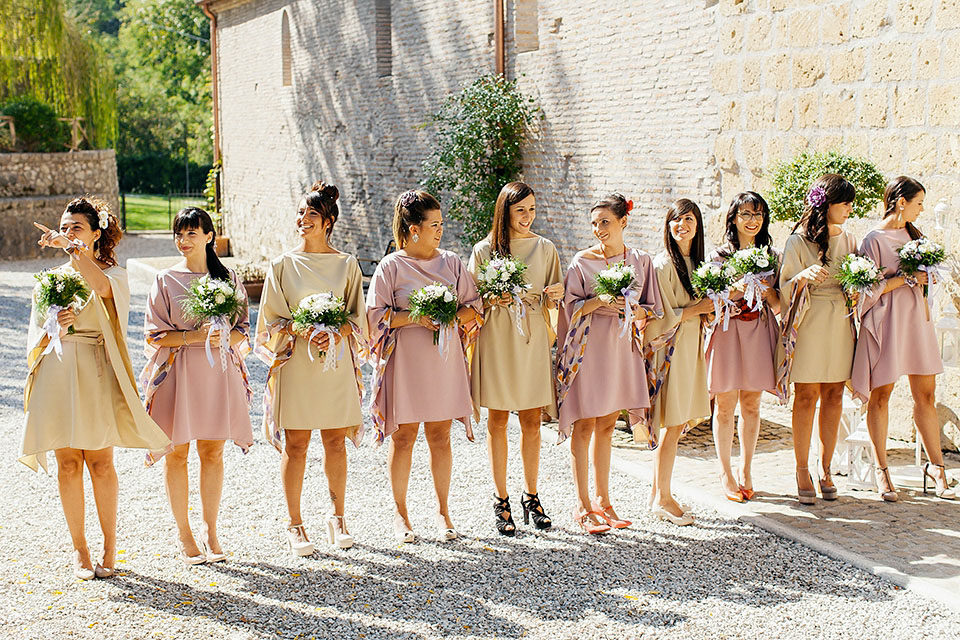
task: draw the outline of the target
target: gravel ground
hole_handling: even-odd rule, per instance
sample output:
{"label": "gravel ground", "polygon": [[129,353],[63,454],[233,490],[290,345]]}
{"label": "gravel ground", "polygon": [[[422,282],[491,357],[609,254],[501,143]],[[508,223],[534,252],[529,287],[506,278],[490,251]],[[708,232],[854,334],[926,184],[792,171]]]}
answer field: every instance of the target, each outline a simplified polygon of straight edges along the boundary
{"label": "gravel ground", "polygon": [[[476,444],[467,442],[459,425],[453,428],[454,476],[451,511],[463,538],[451,543],[438,542],[432,526],[433,505],[425,442],[416,445],[410,495],[411,516],[421,542],[400,547],[392,539],[390,492],[385,471],[386,449],[368,444],[350,452],[347,517],[358,544],[341,553],[323,542],[326,486],[322,474],[319,441],[311,449],[304,492],[305,525],[319,547],[313,558],[295,559],[283,547],[284,508],[278,475],[280,457],[261,439],[247,456],[228,450],[220,538],[230,557],[225,564],[187,568],[178,561],[174,524],[165,500],[161,468],[143,469],[141,452],[117,450],[120,495],[118,577],[82,583],[72,578],[68,537],[53,476],[35,474],[16,462],[22,417],[25,341],[31,273],[48,262],[0,262],[0,435],[7,444],[2,450],[0,543],[0,629],[4,637],[27,638],[447,638],[529,637],[534,638],[863,638],[960,637],[960,615],[806,548],[698,507],[698,526],[683,529],[654,521],[642,508],[649,487],[625,475],[613,474],[614,497],[621,514],[634,519],[634,526],[617,534],[590,538],[576,532],[568,515],[573,505],[567,450],[546,437],[542,454],[541,497],[558,526],[543,534],[521,524],[517,539],[499,539],[492,525],[492,493],[480,428]],[[134,283],[129,348],[137,371],[143,364],[141,344],[146,285]],[[124,241],[127,255],[150,255],[167,248],[142,238]],[[249,363],[256,392],[254,420],[257,425],[265,367],[251,358]],[[522,489],[519,457],[511,451],[509,486],[518,500]],[[93,551],[100,541],[88,482],[88,538]]]}

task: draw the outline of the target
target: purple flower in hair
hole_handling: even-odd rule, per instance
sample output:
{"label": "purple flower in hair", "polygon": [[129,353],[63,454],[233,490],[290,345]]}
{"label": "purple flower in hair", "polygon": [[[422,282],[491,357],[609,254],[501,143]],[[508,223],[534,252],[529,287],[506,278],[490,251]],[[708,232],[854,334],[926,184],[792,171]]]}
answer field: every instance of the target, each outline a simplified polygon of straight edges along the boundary
{"label": "purple flower in hair", "polygon": [[807,203],[814,208],[822,206],[826,203],[826,194],[825,189],[821,186],[816,186],[810,190],[806,198]]}
{"label": "purple flower in hair", "polygon": [[408,208],[416,202],[420,198],[415,190],[408,190],[402,194],[399,198],[399,203],[403,208]]}

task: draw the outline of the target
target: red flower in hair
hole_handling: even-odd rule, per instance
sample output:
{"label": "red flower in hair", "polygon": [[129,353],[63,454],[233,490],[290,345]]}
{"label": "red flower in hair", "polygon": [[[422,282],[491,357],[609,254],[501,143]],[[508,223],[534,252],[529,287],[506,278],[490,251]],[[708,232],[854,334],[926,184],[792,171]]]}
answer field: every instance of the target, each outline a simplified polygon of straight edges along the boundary
{"label": "red flower in hair", "polygon": [[631,212],[634,206],[634,204],[632,200],[627,200],[626,203],[626,209],[627,213]]}

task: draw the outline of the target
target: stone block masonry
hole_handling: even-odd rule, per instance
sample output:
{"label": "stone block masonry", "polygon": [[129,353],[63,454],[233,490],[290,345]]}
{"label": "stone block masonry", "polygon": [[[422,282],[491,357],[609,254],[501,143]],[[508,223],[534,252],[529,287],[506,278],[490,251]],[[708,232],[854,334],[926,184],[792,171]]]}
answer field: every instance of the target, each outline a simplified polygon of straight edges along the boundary
{"label": "stone block masonry", "polygon": [[36,244],[38,233],[32,223],[36,221],[53,228],[57,226],[64,207],[72,199],[85,194],[97,197],[107,202],[115,214],[119,215],[119,200],[115,153],[113,149],[57,153],[18,153],[0,154],[0,227],[4,230],[0,237],[0,259],[14,259],[38,257],[44,252]]}

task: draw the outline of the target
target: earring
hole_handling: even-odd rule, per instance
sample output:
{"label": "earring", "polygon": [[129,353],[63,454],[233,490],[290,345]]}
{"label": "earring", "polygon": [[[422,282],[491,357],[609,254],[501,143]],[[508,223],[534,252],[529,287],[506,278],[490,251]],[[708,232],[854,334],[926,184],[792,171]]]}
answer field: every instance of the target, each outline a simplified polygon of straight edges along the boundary
{"label": "earring", "polygon": [[412,242],[414,243],[418,243],[420,238],[418,234],[416,233],[414,233],[412,237]]}

